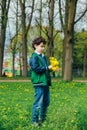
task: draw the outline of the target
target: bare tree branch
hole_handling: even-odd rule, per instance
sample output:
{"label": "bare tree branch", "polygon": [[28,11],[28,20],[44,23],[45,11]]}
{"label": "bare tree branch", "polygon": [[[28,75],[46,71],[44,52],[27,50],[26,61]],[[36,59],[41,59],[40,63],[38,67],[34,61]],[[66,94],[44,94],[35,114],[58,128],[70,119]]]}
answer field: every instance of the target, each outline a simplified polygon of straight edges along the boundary
{"label": "bare tree branch", "polygon": [[74,23],[75,24],[86,14],[87,10],[87,5],[86,8],[82,14]]}
{"label": "bare tree branch", "polygon": [[31,15],[30,16],[28,25],[26,30],[26,34],[28,34],[28,31],[30,28],[31,23],[33,15],[34,7],[35,0],[32,1],[32,6]]}
{"label": "bare tree branch", "polygon": [[61,0],[59,0],[59,12],[61,24],[63,30],[64,30],[64,26],[62,13],[61,6]]}
{"label": "bare tree branch", "polygon": [[[42,31],[48,38],[48,29],[45,29],[45,31],[42,27]],[[36,18],[35,20],[37,23],[40,28],[41,26],[41,25]]]}

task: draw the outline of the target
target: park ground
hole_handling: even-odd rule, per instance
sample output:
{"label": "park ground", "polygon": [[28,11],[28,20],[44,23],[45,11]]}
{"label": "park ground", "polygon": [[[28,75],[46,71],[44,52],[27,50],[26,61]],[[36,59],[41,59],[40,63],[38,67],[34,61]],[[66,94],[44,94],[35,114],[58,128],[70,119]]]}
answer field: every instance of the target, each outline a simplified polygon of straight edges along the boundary
{"label": "park ground", "polygon": [[48,110],[47,119],[44,123],[41,128],[37,128],[32,126],[31,122],[32,112],[32,106],[34,99],[34,90],[30,81],[31,80],[22,80],[17,80],[8,79],[10,80],[2,79],[5,81],[1,81],[0,84],[0,130],[39,130],[37,129],[44,130],[87,130],[87,83],[80,80],[82,82],[77,81],[67,82],[65,82],[61,80],[56,79],[52,81],[52,85],[50,88],[51,95],[50,96],[51,100],[50,105]]}

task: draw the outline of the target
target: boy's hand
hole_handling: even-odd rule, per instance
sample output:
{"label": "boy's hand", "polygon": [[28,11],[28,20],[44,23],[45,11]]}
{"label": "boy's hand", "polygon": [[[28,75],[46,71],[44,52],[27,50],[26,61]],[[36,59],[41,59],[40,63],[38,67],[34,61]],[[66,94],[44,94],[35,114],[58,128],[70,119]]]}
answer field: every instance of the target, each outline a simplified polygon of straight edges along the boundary
{"label": "boy's hand", "polygon": [[52,69],[52,65],[49,65],[48,68],[50,71]]}

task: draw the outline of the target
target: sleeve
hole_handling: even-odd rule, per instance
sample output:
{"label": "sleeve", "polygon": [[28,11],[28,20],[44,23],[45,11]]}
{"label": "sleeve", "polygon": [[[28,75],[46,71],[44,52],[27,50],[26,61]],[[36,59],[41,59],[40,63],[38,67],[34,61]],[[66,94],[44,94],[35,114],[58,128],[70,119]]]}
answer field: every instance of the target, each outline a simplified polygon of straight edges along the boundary
{"label": "sleeve", "polygon": [[36,56],[32,56],[30,59],[29,64],[30,62],[31,69],[37,73],[41,73],[45,72],[47,68],[45,67],[47,66],[42,65],[44,66],[40,66],[38,61],[38,57]]}

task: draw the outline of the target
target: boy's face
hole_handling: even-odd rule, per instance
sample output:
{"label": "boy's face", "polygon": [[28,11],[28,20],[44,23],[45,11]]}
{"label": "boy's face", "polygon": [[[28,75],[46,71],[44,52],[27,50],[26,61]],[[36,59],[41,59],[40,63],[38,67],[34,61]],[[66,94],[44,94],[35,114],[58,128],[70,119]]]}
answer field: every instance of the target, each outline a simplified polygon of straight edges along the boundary
{"label": "boy's face", "polygon": [[36,45],[34,46],[36,51],[40,53],[41,54],[44,52],[45,46],[43,43],[42,41],[39,45],[34,44]]}

